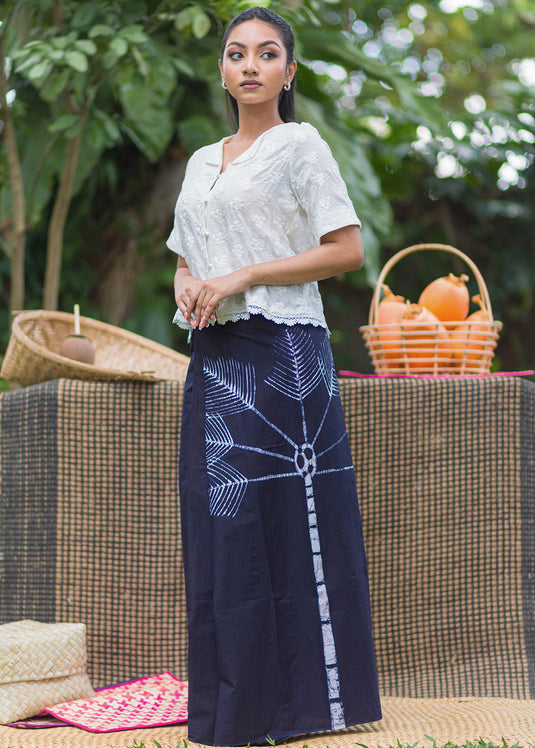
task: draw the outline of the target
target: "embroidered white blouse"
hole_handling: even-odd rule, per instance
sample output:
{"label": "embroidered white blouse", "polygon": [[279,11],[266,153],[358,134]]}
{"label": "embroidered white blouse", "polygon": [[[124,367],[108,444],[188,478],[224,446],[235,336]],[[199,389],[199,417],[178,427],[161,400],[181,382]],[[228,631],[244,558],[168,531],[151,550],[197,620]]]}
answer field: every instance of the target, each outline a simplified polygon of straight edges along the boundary
{"label": "embroidered white blouse", "polygon": [[[174,225],[167,242],[169,248],[184,258],[192,275],[203,280],[227,274],[247,265],[285,258],[317,246],[325,233],[347,226],[360,224],[335,161],[328,146],[313,126],[307,123],[284,123],[267,130],[221,172],[224,140],[199,149],[190,158],[175,209]],[[277,323],[294,324],[299,323],[327,327],[321,298],[316,281],[300,284],[274,286],[258,285],[222,301],[216,311],[217,323],[246,319],[258,313]],[[178,309],[172,321],[184,329],[192,328]]]}

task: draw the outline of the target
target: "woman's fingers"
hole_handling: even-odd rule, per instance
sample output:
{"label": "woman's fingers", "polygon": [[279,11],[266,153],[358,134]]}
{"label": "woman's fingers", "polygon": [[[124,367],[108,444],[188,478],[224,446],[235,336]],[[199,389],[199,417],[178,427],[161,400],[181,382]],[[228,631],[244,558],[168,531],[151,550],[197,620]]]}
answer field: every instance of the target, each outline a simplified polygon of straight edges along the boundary
{"label": "woman's fingers", "polygon": [[197,302],[199,295],[202,291],[203,285],[200,281],[196,281],[195,283],[189,284],[177,294],[177,298],[176,299],[177,305],[187,320],[190,320],[192,314]]}
{"label": "woman's fingers", "polygon": [[210,321],[216,322],[215,312],[222,300],[242,289],[238,286],[233,274],[203,281],[197,280],[193,283],[189,281],[177,294],[177,304],[184,316],[192,326],[201,329],[207,326]]}
{"label": "woman's fingers", "polygon": [[215,316],[214,311],[217,307],[219,299],[214,289],[210,283],[205,283],[202,290],[197,299],[194,311],[195,320],[200,330],[207,326],[210,319],[215,320]]}

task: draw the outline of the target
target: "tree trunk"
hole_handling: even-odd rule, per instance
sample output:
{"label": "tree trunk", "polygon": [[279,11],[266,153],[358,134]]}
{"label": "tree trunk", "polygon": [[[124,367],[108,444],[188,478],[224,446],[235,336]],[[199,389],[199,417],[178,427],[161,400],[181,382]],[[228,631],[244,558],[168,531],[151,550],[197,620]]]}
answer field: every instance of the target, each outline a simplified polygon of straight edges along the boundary
{"label": "tree trunk", "polygon": [[26,230],[25,223],[25,211],[24,186],[20,161],[18,153],[13,120],[10,108],[7,101],[8,85],[5,72],[5,60],[1,43],[0,46],[0,103],[3,113],[4,130],[3,134],[8,164],[12,198],[12,210],[13,220],[12,225],[5,230],[6,240],[4,247],[10,259],[11,271],[10,306],[11,311],[23,309],[24,303],[24,262]]}
{"label": "tree trunk", "polygon": [[83,119],[81,119],[79,132],[75,137],[67,141],[64,167],[60,181],[49,226],[47,241],[47,252],[45,276],[43,299],[43,308],[49,310],[57,310],[59,293],[64,230],[72,195],[79,155],[83,128]]}

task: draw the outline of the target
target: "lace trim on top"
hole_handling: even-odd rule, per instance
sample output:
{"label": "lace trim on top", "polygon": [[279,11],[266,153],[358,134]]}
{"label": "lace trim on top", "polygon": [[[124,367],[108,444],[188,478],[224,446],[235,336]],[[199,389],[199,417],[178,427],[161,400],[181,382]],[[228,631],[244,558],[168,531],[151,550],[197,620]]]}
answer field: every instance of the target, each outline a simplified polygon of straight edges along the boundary
{"label": "lace trim on top", "polygon": [[[255,315],[259,315],[277,324],[292,325],[300,324],[305,325],[309,324],[318,327],[322,327],[330,333],[327,325],[324,321],[314,317],[304,315],[292,316],[281,316],[257,306],[249,306],[247,310],[226,315],[222,318],[218,318],[216,323],[209,324],[224,324],[241,320],[246,320]],[[193,328],[184,318],[179,309],[174,315],[173,322],[180,328],[191,332]]]}

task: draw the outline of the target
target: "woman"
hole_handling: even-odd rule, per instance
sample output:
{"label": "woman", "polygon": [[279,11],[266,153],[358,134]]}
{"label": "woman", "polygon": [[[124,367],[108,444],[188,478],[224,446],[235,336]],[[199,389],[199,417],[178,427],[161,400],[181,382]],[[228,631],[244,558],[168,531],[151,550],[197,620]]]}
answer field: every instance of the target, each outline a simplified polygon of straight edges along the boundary
{"label": "woman", "polygon": [[295,63],[293,31],[281,17],[264,8],[251,8],[234,17],[223,36],[220,73],[237,118],[237,133],[193,154],[187,168],[168,245],[179,256],[175,280],[176,324],[192,331],[192,354],[183,406],[180,463],[180,492],[188,616],[189,738],[194,743],[223,746],[244,745],[312,731],[334,729],[380,719],[371,630],[367,573],[352,464],[317,280],[360,267],[364,260],[358,220],[330,151],[313,126],[294,122]]}

